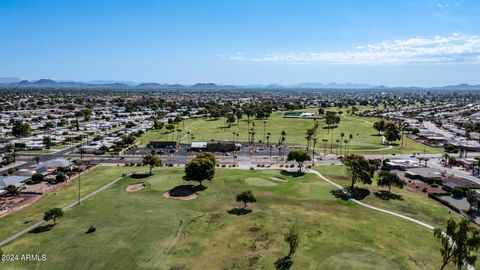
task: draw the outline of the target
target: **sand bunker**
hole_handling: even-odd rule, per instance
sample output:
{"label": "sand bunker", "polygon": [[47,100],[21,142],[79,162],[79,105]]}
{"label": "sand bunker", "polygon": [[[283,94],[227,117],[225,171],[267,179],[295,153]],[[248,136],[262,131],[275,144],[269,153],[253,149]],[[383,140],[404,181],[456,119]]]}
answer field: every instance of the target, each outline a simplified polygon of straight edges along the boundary
{"label": "sand bunker", "polygon": [[198,194],[196,193],[191,185],[182,185],[174,188],[162,194],[165,198],[183,200],[192,200],[198,197]]}
{"label": "sand bunker", "polygon": [[135,183],[137,184],[132,184],[127,187],[126,191],[129,192],[134,192],[139,191],[143,189],[144,189],[145,185],[144,183]]}
{"label": "sand bunker", "polygon": [[271,180],[284,183],[288,182],[288,180],[278,177],[277,177],[273,176],[275,177],[270,177]]}

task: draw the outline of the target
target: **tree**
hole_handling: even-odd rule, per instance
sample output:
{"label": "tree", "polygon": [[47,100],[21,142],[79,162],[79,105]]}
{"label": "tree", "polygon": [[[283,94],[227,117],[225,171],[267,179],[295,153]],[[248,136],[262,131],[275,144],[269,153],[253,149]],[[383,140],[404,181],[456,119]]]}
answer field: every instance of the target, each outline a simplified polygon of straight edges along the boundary
{"label": "tree", "polygon": [[388,187],[388,193],[391,194],[391,186],[396,187],[401,189],[404,187],[405,183],[400,179],[396,173],[394,173],[384,170],[383,170],[378,173],[378,177],[377,184],[378,186],[387,187]]}
{"label": "tree", "polygon": [[327,112],[325,120],[329,128],[331,128],[339,124],[340,120],[340,117],[333,112]]}
{"label": "tree", "polygon": [[25,137],[31,134],[31,128],[29,124],[28,123],[24,123],[20,121],[16,121],[13,125],[12,130],[11,132],[13,136],[18,137]]}
{"label": "tree", "polygon": [[242,202],[244,203],[244,207],[242,208],[246,208],[247,207],[247,203],[255,203],[256,201],[256,199],[251,191],[252,190],[246,190],[248,191],[244,191],[238,194],[237,193],[236,200],[238,202]]}
{"label": "tree", "polygon": [[473,206],[475,206],[477,205],[478,199],[475,191],[471,189],[467,189],[467,191],[465,193],[467,201],[469,204],[469,211],[472,211]]}
{"label": "tree", "polygon": [[43,144],[45,145],[46,149],[50,149],[50,148],[52,144],[52,138],[49,136],[44,136],[43,139]]}
{"label": "tree", "polygon": [[44,213],[44,218],[43,216],[44,221],[49,222],[47,221],[53,220],[54,225],[56,225],[56,219],[62,217],[64,213],[62,209],[60,208],[52,208]]}
{"label": "tree", "polygon": [[324,115],[325,111],[324,109],[320,107],[318,110],[318,114],[320,115]]}
{"label": "tree", "polygon": [[63,181],[67,180],[68,176],[67,175],[63,173],[60,173],[56,175],[55,179],[57,183],[60,182],[65,182]]}
{"label": "tree", "polygon": [[88,108],[82,110],[84,118],[84,121],[89,121],[91,117],[92,113],[92,110]]}
{"label": "tree", "polygon": [[441,247],[440,251],[442,256],[442,263],[441,270],[445,268],[449,263],[453,263],[459,269],[467,265],[474,265],[478,256],[474,255],[480,246],[480,232],[475,228],[469,225],[469,220],[465,218],[458,222],[454,218],[450,218],[447,222],[447,227],[445,232],[438,228],[434,229],[434,237],[438,239],[441,243]]}
{"label": "tree", "polygon": [[288,255],[289,257],[295,254],[296,250],[298,247],[300,238],[299,234],[296,229],[296,227],[297,226],[293,225],[289,228],[289,231],[285,235],[284,239],[289,245],[289,251]]}
{"label": "tree", "polygon": [[20,189],[18,188],[14,185],[8,185],[6,188],[7,194],[13,195],[14,196],[18,196],[20,193]]}
{"label": "tree", "polygon": [[175,129],[175,125],[173,124],[167,124],[165,128],[169,131],[167,132],[171,132]]}
{"label": "tree", "polygon": [[32,175],[31,180],[34,183],[39,183],[44,180],[44,175],[37,173],[36,173]]}
{"label": "tree", "polygon": [[35,156],[31,159],[36,162],[37,166],[38,165],[41,159],[42,158],[38,155]]}
{"label": "tree", "polygon": [[198,181],[200,185],[201,187],[202,185],[202,181],[207,180],[212,180],[215,174],[215,166],[210,159],[204,158],[199,158],[197,157],[193,159],[187,164],[186,163],[185,170],[186,178],[189,180]]}
{"label": "tree", "polygon": [[160,130],[164,127],[164,123],[157,120],[154,120],[154,125],[153,123],[154,129],[159,130]]}
{"label": "tree", "polygon": [[148,165],[149,167],[149,174],[152,175],[152,170],[154,167],[158,167],[162,165],[162,162],[159,156],[154,154],[151,154],[151,153],[144,156],[142,161],[143,163],[143,165]]}
{"label": "tree", "polygon": [[230,113],[226,115],[228,126],[229,127],[234,123],[236,122],[236,119],[234,114],[232,113]]}
{"label": "tree", "polygon": [[342,162],[347,168],[351,175],[351,183],[350,190],[353,191],[355,183],[359,181],[365,184],[372,184],[372,179],[374,172],[374,167],[362,156],[354,154],[350,154],[343,158]]}
{"label": "tree", "polygon": [[389,144],[393,141],[395,141],[401,139],[400,133],[398,127],[394,123],[390,122],[389,122],[385,124],[384,131],[385,131],[384,134],[385,138]]}
{"label": "tree", "polygon": [[290,151],[287,156],[287,161],[291,161],[294,160],[298,163],[299,171],[300,172],[302,171],[303,163],[306,161],[310,161],[311,159],[311,157],[309,153],[303,150],[292,150],[294,151]]}
{"label": "tree", "polygon": [[208,159],[212,162],[215,167],[216,165],[216,158],[214,154],[209,152],[201,152],[203,153],[199,153],[196,157],[197,158],[204,158]]}
{"label": "tree", "polygon": [[284,236],[284,241],[288,243],[289,247],[289,251],[288,255],[281,258],[277,260],[274,264],[277,270],[286,270],[290,269],[293,264],[293,260],[292,257],[295,253],[300,241],[300,237],[294,225],[292,225],[289,229],[289,230]]}
{"label": "tree", "polygon": [[383,120],[379,120],[381,121],[378,121],[373,124],[373,128],[377,130],[379,133],[380,135],[380,132],[384,131],[385,127],[385,121]]}

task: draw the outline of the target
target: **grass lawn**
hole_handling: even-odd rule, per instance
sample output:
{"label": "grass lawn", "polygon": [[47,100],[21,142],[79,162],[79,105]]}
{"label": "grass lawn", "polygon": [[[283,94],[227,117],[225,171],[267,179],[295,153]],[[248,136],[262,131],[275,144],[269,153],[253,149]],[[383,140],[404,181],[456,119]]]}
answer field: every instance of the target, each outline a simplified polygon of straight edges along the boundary
{"label": "grass lawn", "polygon": [[[293,269],[437,269],[440,265],[439,244],[434,240],[432,232],[416,224],[362,207],[350,202],[337,199],[330,194],[331,186],[312,174],[297,176],[275,170],[250,170],[218,169],[213,181],[204,183],[208,188],[200,192],[198,198],[188,201],[166,199],[162,195],[166,190],[185,183],[182,179],[183,172],[182,168],[161,168],[154,171],[154,175],[143,179],[127,178],[70,210],[66,214],[52,230],[35,234],[29,234],[2,248],[5,253],[22,254],[47,254],[47,262],[25,262],[5,263],[1,269],[266,269],[273,269],[274,261],[288,252],[287,244],[283,240],[283,235],[291,224],[296,224],[301,234],[301,242],[294,259]],[[237,216],[226,212],[241,205],[235,201],[235,194],[248,189],[252,190],[258,202],[250,207],[254,212]],[[126,192],[127,185],[140,181],[145,181],[146,188],[137,192]],[[89,225],[95,225],[98,230],[92,234],[83,233]],[[122,171],[113,167],[112,180]],[[434,220],[436,214],[430,211],[423,214]],[[281,181],[274,181],[271,177],[279,177]],[[424,201],[434,207],[434,202]]]}
{"label": "grass lawn", "polygon": [[[6,216],[0,218],[0,239],[4,239],[29,226],[36,221],[41,220],[45,211],[54,207],[64,207],[73,202],[78,198],[78,184],[77,179],[70,183],[61,190],[54,192],[46,193],[42,199],[27,207]],[[145,167],[140,168],[136,167],[97,167],[81,176],[81,196],[86,195],[112,181],[116,178],[120,176],[125,172],[129,172],[148,169]]]}
{"label": "grass lawn", "polygon": [[48,154],[57,152],[66,148],[70,146],[66,145],[54,145],[56,146],[52,146],[50,149],[38,150],[30,150],[20,151],[17,153],[38,154]]}
{"label": "grass lawn", "polygon": [[[382,191],[387,189],[382,187],[378,187],[375,179],[374,178],[372,185],[366,185],[359,183],[355,186],[369,190],[370,194],[362,200],[362,201],[371,205],[386,209],[418,219],[437,227],[443,227],[447,220],[452,216],[457,217],[459,216],[454,212],[450,214],[448,209],[435,201],[430,199],[426,194],[415,192],[405,189],[400,189],[392,188],[392,192],[398,195],[401,195],[401,199],[397,199],[385,200],[375,195],[376,192]],[[347,175],[346,167],[342,165],[328,165],[324,166],[316,166],[315,169],[329,179],[343,186],[350,186],[350,179]]]}
{"label": "grass lawn", "polygon": [[[441,150],[425,146],[410,139],[406,138],[406,146],[401,150],[398,145],[389,146],[381,144],[381,136],[377,135],[377,131],[373,129],[373,123],[378,119],[350,116],[342,116],[338,127],[330,130],[326,128],[324,120],[320,120],[320,127],[317,132],[318,140],[316,146],[317,152],[324,152],[323,148],[327,148],[326,152],[330,152],[330,143],[333,137],[333,152],[336,153],[336,139],[346,140],[350,134],[354,135],[349,147],[351,153],[364,154],[381,154],[402,153],[411,154],[415,152],[422,153],[441,153]],[[185,143],[189,141],[188,131],[193,132],[195,141],[208,141],[212,139],[223,140],[233,140],[233,132],[240,133],[238,139],[241,141],[248,141],[248,124],[245,116],[238,123],[233,125],[229,128],[225,128],[225,119],[190,119],[181,123],[178,128],[182,130],[180,136]],[[287,132],[286,139],[286,143],[290,145],[306,146],[305,134],[307,129],[312,127],[314,123],[312,119],[286,118],[282,118],[282,112],[273,112],[270,118],[263,120],[253,120],[255,123],[255,141],[264,140],[264,121],[266,121],[265,128],[265,133],[271,132],[270,139],[270,143],[277,143],[283,130]],[[168,133],[164,130],[159,131],[149,131],[142,135],[140,139],[140,144],[145,145],[152,140],[172,140],[176,140],[177,136],[176,132]],[[328,143],[325,146],[321,139],[328,139]],[[301,110],[304,111],[316,111],[313,109]],[[343,143],[338,149],[344,149]],[[342,131],[346,136],[341,138]]]}

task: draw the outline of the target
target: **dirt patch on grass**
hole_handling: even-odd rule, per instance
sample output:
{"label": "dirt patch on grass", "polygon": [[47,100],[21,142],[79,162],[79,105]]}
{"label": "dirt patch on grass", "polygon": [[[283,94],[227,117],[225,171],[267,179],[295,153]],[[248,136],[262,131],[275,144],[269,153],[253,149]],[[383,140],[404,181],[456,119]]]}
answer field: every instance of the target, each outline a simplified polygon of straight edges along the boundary
{"label": "dirt patch on grass", "polygon": [[270,177],[270,179],[277,182],[286,183],[289,181],[283,178],[279,177],[272,176],[274,177]]}
{"label": "dirt patch on grass", "polygon": [[198,195],[195,191],[194,187],[190,185],[182,185],[174,188],[164,193],[163,192],[163,197],[171,199],[186,200],[192,200],[198,197]]}
{"label": "dirt patch on grass", "polygon": [[136,184],[132,184],[127,187],[126,191],[129,192],[136,192],[141,190],[145,188],[145,184],[143,183],[134,183]]}

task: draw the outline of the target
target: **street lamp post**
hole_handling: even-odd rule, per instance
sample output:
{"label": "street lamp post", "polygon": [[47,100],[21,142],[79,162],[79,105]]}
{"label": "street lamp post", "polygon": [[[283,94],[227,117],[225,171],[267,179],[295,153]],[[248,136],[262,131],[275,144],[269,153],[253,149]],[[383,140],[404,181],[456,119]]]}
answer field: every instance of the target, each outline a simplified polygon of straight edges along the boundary
{"label": "street lamp post", "polygon": [[76,205],[80,205],[80,200],[81,192],[80,194],[81,182],[80,184],[81,180],[81,173],[80,171],[78,178],[78,204]]}

